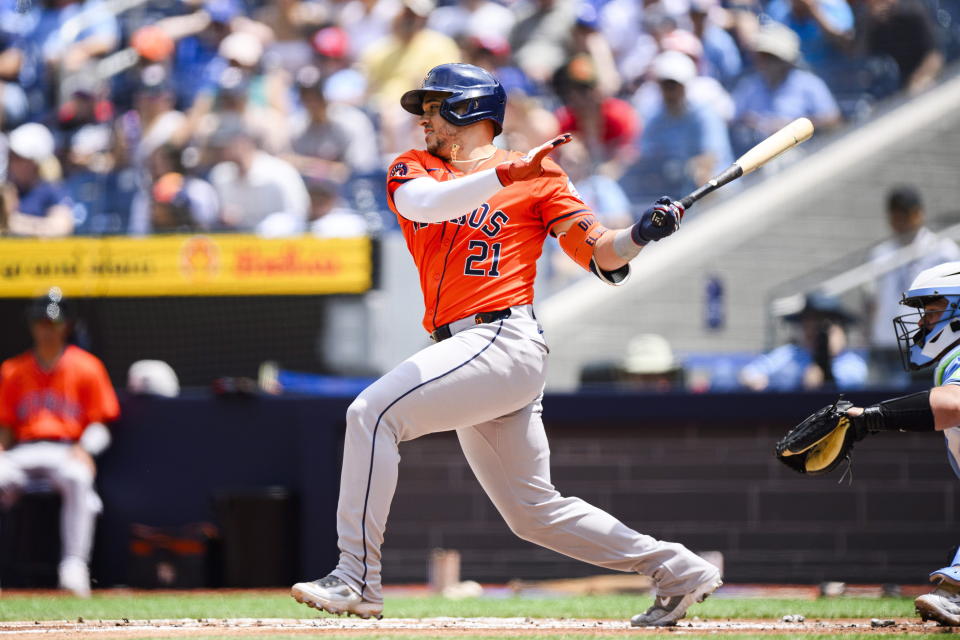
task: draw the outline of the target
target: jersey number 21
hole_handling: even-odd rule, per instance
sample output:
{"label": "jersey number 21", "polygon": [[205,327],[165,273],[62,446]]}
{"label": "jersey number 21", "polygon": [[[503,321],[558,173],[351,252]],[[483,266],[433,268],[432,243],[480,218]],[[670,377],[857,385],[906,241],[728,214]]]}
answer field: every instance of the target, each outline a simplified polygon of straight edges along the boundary
{"label": "jersey number 21", "polygon": [[[468,248],[471,253],[467,257],[465,263],[464,274],[470,276],[480,276],[497,277],[500,275],[499,268],[501,253],[502,243],[498,242],[490,244],[483,240],[470,240]],[[488,270],[483,266],[491,252],[492,249],[492,259]]]}

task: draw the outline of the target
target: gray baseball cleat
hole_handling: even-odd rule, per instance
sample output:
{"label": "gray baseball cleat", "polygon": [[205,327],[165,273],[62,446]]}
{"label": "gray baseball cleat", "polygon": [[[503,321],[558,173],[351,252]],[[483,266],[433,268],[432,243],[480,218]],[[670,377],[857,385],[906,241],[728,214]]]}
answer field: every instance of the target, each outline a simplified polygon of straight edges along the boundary
{"label": "gray baseball cleat", "polygon": [[915,609],[923,621],[932,620],[943,626],[960,626],[960,591],[938,588],[932,592],[915,598]]}
{"label": "gray baseball cleat", "polygon": [[319,610],[338,615],[343,614],[353,614],[365,619],[374,617],[378,619],[382,618],[382,605],[365,601],[356,589],[334,575],[329,575],[324,578],[309,582],[296,583],[291,590],[291,596],[298,602]]}
{"label": "gray baseball cleat", "polygon": [[635,615],[631,619],[631,626],[636,627],[663,626],[673,626],[685,615],[688,608],[692,605],[703,601],[723,584],[718,570],[711,577],[686,594],[673,596],[656,596],[652,605],[644,613]]}

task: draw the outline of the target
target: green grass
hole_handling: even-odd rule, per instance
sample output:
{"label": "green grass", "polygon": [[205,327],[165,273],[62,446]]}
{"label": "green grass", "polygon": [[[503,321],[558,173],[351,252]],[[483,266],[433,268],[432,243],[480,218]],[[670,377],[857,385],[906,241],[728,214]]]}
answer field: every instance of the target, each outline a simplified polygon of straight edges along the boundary
{"label": "green grass", "polygon": [[[309,618],[322,615],[297,603],[283,593],[238,592],[181,594],[109,593],[96,593],[89,601],[58,595],[12,595],[5,593],[0,599],[0,621],[32,620],[121,619],[216,618]],[[400,597],[387,599],[384,613],[388,617],[413,618],[446,616],[453,617],[513,617],[626,619],[649,606],[651,598],[623,595],[567,598],[483,598],[453,601],[437,597]],[[913,603],[910,598],[845,598],[813,600],[713,598],[691,608],[689,615],[704,618],[741,618],[778,619],[787,614],[802,614],[808,619],[828,618],[873,618],[914,617]]]}

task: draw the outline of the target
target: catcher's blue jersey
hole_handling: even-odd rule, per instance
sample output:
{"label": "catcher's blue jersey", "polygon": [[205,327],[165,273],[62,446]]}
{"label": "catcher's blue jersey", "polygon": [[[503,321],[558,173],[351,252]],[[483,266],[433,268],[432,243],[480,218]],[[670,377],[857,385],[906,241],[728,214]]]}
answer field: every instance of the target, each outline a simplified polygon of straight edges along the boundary
{"label": "catcher's blue jersey", "polygon": [[934,378],[934,382],[935,386],[940,386],[946,384],[960,384],[960,345],[946,354],[940,361],[935,369]]}
{"label": "catcher's blue jersey", "polygon": [[[934,377],[935,387],[947,384],[955,384],[960,385],[960,347],[956,347],[943,357],[935,370]],[[956,475],[960,478],[960,427],[952,427],[944,431],[950,464]]]}

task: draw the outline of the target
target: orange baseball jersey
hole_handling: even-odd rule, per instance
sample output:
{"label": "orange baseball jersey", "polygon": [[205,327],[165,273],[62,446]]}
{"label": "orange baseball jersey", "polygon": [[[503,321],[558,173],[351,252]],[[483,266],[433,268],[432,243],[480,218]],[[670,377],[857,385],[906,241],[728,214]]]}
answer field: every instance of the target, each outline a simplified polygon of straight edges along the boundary
{"label": "orange baseball jersey", "polygon": [[[391,166],[387,179],[388,202],[398,220],[419,273],[425,306],[423,325],[429,333],[439,326],[481,312],[533,303],[536,266],[546,236],[558,221],[593,214],[578,196],[566,175],[547,177],[515,183],[500,190],[486,202],[471,212],[440,223],[424,223],[407,220],[396,209],[392,194],[405,182],[426,176],[442,182],[462,177],[462,173],[444,160],[422,150],[410,150],[397,158]],[[490,168],[523,154],[498,150],[491,158],[480,165],[477,170]]]}
{"label": "orange baseball jersey", "polygon": [[11,428],[18,442],[41,439],[77,440],[89,423],[115,420],[120,413],[116,395],[102,363],[97,357],[73,345],[69,344],[51,371],[43,371],[33,352],[29,351],[9,359],[0,366],[0,424]]}

